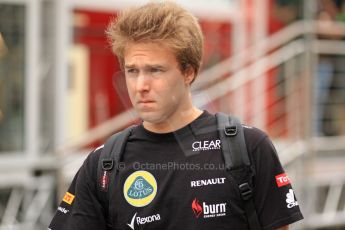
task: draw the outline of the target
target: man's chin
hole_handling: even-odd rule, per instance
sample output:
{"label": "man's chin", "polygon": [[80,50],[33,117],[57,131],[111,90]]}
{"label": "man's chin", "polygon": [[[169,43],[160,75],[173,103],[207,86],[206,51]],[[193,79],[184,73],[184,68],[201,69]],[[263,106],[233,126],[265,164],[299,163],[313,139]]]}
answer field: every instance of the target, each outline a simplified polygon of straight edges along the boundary
{"label": "man's chin", "polygon": [[163,120],[161,116],[155,112],[151,111],[138,111],[138,114],[141,119],[142,120],[146,122],[153,123],[153,124],[161,122],[161,120]]}

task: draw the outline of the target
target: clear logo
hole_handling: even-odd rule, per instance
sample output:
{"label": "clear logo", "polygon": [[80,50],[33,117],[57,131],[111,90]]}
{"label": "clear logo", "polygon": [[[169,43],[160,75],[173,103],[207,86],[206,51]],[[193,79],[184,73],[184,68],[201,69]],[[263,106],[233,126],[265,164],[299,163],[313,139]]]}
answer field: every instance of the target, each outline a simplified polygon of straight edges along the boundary
{"label": "clear logo", "polygon": [[192,143],[192,147],[193,151],[203,151],[207,150],[220,149],[221,147],[221,142],[218,138],[217,140],[212,140],[196,141]]}

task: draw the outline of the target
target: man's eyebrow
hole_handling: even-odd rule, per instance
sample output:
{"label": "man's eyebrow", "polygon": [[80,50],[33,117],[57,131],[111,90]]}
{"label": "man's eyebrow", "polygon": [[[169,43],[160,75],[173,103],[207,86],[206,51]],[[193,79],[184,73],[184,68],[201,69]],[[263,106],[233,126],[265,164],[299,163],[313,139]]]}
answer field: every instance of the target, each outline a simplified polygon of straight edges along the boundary
{"label": "man's eyebrow", "polygon": [[132,68],[136,67],[135,64],[129,64],[127,65],[126,63],[125,68]]}
{"label": "man's eyebrow", "polygon": [[153,64],[151,65],[147,65],[147,67],[152,68],[164,68],[165,66],[161,64]]}
{"label": "man's eyebrow", "polygon": [[[164,68],[165,66],[161,64],[147,64],[149,65],[145,65],[144,68]],[[138,67],[134,64],[127,64],[126,63],[125,68],[136,68]]]}

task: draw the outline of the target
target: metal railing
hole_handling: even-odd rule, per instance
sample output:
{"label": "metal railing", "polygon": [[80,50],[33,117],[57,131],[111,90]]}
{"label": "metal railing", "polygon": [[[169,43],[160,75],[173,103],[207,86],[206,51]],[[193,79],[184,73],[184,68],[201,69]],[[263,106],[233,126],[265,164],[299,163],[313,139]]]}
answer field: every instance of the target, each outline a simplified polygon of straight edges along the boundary
{"label": "metal railing", "polygon": [[[316,39],[311,41],[304,39],[304,35],[311,33],[316,34],[329,34],[329,30],[324,32],[322,23],[310,21],[306,22],[297,22],[278,33],[241,52],[201,73],[192,88],[194,100],[197,106],[217,111],[224,111],[239,114],[244,121],[257,126],[256,118],[261,117],[263,121],[259,125],[272,135],[277,146],[280,157],[288,172],[300,197],[301,206],[307,220],[293,227],[297,229],[315,229],[320,227],[345,226],[345,218],[342,210],[338,205],[343,198],[343,181],[341,171],[335,176],[338,182],[319,180],[320,174],[315,174],[315,169],[319,167],[315,162],[319,162],[317,153],[321,151],[320,146],[315,144],[315,140],[324,140],[323,148],[330,147],[327,151],[331,151],[334,146],[330,138],[312,138],[308,132],[306,122],[312,123],[312,117],[307,121],[305,113],[310,113],[314,105],[310,105],[313,95],[314,87],[307,83],[314,80],[310,75],[316,73],[316,69],[309,69],[306,56],[310,55],[330,54],[345,55],[345,47],[342,41]],[[136,119],[134,112],[130,110],[87,133],[76,142],[72,142],[63,149],[63,156],[98,139],[111,134],[120,125],[129,124]],[[281,71],[282,76],[279,82],[274,82],[268,87],[257,87],[257,83],[271,81],[274,75],[270,75],[271,71]],[[340,31],[345,35],[344,25],[337,25]],[[311,184],[307,182],[312,179],[315,183]],[[313,191],[315,191],[314,195],[307,195]],[[268,114],[267,111],[271,111],[275,114]],[[262,103],[267,100],[271,103]],[[313,60],[317,62],[317,58]]]}
{"label": "metal railing", "polygon": [[[327,23],[315,21],[298,21],[288,26],[280,31],[237,54],[225,60],[202,72],[200,74],[192,86],[192,91],[196,94],[206,88],[208,93],[203,93],[204,96],[194,96],[197,98],[206,98],[207,100],[196,102],[200,106],[206,106],[209,102],[219,97],[218,95],[228,93],[242,87],[247,83],[261,76],[256,71],[263,73],[268,70],[278,66],[299,54],[301,54],[306,51],[306,46],[304,39],[298,39],[310,33],[325,35],[332,35],[336,32],[327,30]],[[136,113],[131,109],[120,114],[114,117],[94,128],[89,130],[78,138],[67,143],[57,151],[63,154],[67,153],[110,135],[127,125],[133,122],[137,119]],[[313,52],[320,53],[345,53],[345,48],[340,41],[326,41],[315,40]],[[345,25],[336,23],[333,25],[338,28],[337,34],[345,34]],[[223,77],[226,76],[225,80],[218,84],[217,87],[209,87]],[[256,76],[245,74],[248,72]],[[231,80],[235,78],[238,80]]]}
{"label": "metal railing", "polygon": [[[314,105],[309,105],[312,101],[314,88],[308,82],[317,80],[309,75],[316,73],[315,69],[306,69],[308,65],[306,56],[311,54],[316,56],[323,54],[345,55],[345,46],[341,40],[324,40],[316,39],[309,42],[303,36],[310,33],[328,35],[334,32],[326,30],[323,23],[312,21],[297,22],[268,38],[201,73],[192,88],[194,100],[197,106],[214,110],[219,110],[239,114],[243,120],[257,126],[256,118],[261,117],[263,121],[259,124],[273,136],[282,162],[285,166],[294,184],[297,194],[301,194],[300,201],[306,220],[301,224],[293,227],[297,229],[313,229],[324,227],[345,226],[345,219],[342,208],[337,207],[344,197],[343,192],[344,185],[341,169],[338,175],[332,174],[337,182],[319,180],[320,174],[315,174],[315,169],[320,166],[314,162],[318,162],[318,152],[323,151],[330,152],[336,145],[332,144],[334,140],[329,138],[313,138],[307,131],[306,121],[312,123],[312,118],[306,120],[306,111],[310,113]],[[132,109],[108,121],[95,129],[91,130],[79,139],[70,143],[59,150],[65,156],[86,145],[111,134],[137,118]],[[252,86],[260,82],[266,82],[272,80],[271,71],[281,71],[282,78],[268,87],[258,87]],[[345,34],[344,26],[337,24],[340,34]],[[267,100],[271,100],[270,104],[261,102],[263,97]],[[314,144],[322,139],[323,145]],[[266,113],[268,110],[273,111],[274,115]],[[259,104],[254,110],[249,107]],[[317,191],[312,195],[308,195],[313,190]],[[345,150],[345,146],[341,146],[341,150]],[[315,183],[307,183],[312,179]]]}
{"label": "metal railing", "polygon": [[[267,128],[268,132],[273,134],[279,150],[281,159],[291,173],[290,178],[296,182],[297,191],[313,189],[312,185],[303,188],[306,179],[302,179],[305,165],[295,163],[306,157],[306,153],[320,151],[312,138],[305,139],[303,127],[304,121],[304,108],[307,102],[305,90],[308,86],[303,84],[306,76],[305,69],[301,65],[305,60],[304,56],[308,52],[315,54],[345,54],[345,48],[340,41],[316,40],[309,46],[303,37],[307,33],[322,34],[329,34],[330,32],[325,31],[320,23],[312,21],[302,21],[293,24],[268,38],[201,73],[192,88],[195,102],[198,106],[218,110],[241,111],[242,119],[255,125],[255,118],[260,117],[263,122],[259,125]],[[49,209],[49,203],[54,193],[54,177],[37,177],[30,186],[11,186],[10,197],[3,208],[1,229],[32,229],[36,226],[43,225],[49,213],[44,210]],[[75,161],[73,154],[93,142],[105,137],[131,123],[137,118],[133,110],[128,110],[82,135],[81,137],[66,144],[57,150],[57,154],[47,160],[45,164],[55,165],[55,169],[71,175],[71,170],[75,170],[81,163],[79,155]],[[340,183],[329,183],[323,182],[316,185],[318,189],[325,185],[329,186],[324,208],[310,206],[306,207],[307,219],[300,228],[314,228],[315,223],[322,227],[345,224],[343,209],[335,208],[341,199],[343,181],[341,178]],[[254,87],[255,84],[272,79],[270,71],[280,71],[284,73],[281,81],[264,88]],[[309,199],[305,202],[309,205],[317,195],[313,197],[303,197],[302,201]],[[271,100],[270,104],[263,102],[262,97]],[[277,112],[273,115],[267,114],[268,109]],[[337,25],[341,31],[345,32],[344,25]],[[330,139],[318,139],[330,144]],[[71,163],[66,171],[66,162]],[[31,194],[30,199],[23,192]],[[322,144],[321,148],[325,148],[328,144]],[[330,223],[334,218],[338,220]],[[278,96],[277,91],[282,91]],[[255,108],[251,110],[251,104]],[[310,51],[308,47],[313,47]],[[29,174],[28,178],[32,178]]]}

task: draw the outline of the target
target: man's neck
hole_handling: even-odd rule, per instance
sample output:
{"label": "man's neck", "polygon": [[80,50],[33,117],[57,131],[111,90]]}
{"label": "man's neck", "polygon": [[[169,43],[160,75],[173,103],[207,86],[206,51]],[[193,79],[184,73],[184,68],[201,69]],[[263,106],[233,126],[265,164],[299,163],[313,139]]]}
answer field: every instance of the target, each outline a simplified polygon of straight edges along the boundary
{"label": "man's neck", "polygon": [[143,122],[144,127],[148,130],[155,133],[166,133],[173,132],[184,127],[185,126],[189,124],[196,119],[201,115],[203,111],[195,107],[190,108],[192,109],[180,113],[180,117],[178,119],[166,120],[163,122],[159,123],[155,123]]}

